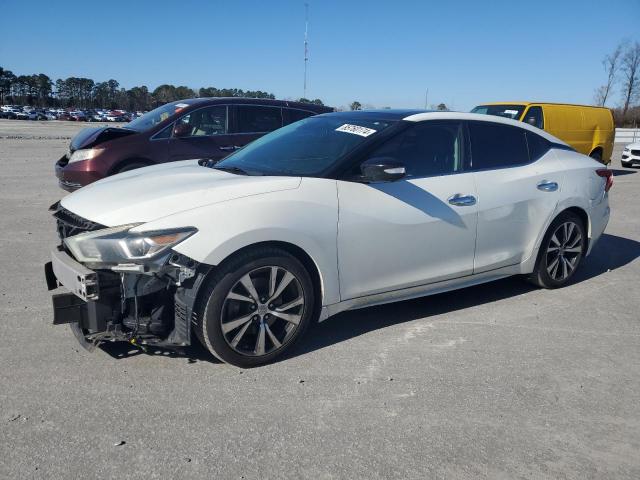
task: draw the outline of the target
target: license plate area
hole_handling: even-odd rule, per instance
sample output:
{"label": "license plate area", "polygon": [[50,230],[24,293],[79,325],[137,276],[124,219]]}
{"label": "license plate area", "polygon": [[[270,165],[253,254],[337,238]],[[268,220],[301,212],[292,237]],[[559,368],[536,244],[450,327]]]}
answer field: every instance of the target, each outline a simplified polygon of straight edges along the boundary
{"label": "license plate area", "polygon": [[56,249],[51,252],[52,261],[51,267],[58,282],[84,301],[97,300],[99,296],[99,291],[98,276],[96,272],[85,267],[81,264],[77,262],[65,252]]}

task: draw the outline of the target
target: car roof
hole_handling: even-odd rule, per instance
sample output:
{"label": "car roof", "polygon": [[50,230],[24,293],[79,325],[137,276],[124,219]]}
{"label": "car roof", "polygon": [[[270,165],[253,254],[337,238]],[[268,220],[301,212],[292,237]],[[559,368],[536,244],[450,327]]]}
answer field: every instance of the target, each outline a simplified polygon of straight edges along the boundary
{"label": "car roof", "polygon": [[503,117],[481,114],[461,112],[417,110],[403,109],[385,109],[383,110],[366,110],[337,112],[320,115],[315,118],[326,117],[342,118],[345,121],[362,119],[363,120],[378,120],[401,121],[416,122],[440,120],[459,120],[476,121],[505,124],[531,131],[551,142],[567,145],[565,142],[551,135],[547,132],[522,122]]}
{"label": "car roof", "polygon": [[258,98],[234,97],[201,97],[197,98],[181,100],[190,105],[199,105],[197,106],[220,104],[269,105],[279,107],[286,107],[310,111],[318,113],[325,113],[334,111],[333,107],[309,103],[285,100],[266,99]]}
{"label": "car roof", "polygon": [[521,101],[514,101],[512,102],[489,102],[478,104],[478,106],[491,106],[514,105],[520,105],[524,106],[535,105],[546,105],[569,106],[585,108],[591,108],[604,109],[609,110],[609,108],[600,106],[577,104],[566,103],[550,102],[543,102]]}
{"label": "car roof", "polygon": [[361,110],[336,112],[323,114],[322,116],[331,115],[329,116],[348,119],[355,119],[357,118],[364,119],[387,120],[394,121],[402,120],[409,116],[429,112],[428,110],[412,109],[373,109],[369,110]]}
{"label": "car roof", "polygon": [[554,143],[558,143],[564,145],[568,145],[567,143],[557,138],[545,131],[531,125],[527,123],[499,116],[473,113],[457,112],[434,111],[416,114],[406,117],[402,120],[417,122],[429,120],[460,120],[477,121],[504,124],[528,130]]}

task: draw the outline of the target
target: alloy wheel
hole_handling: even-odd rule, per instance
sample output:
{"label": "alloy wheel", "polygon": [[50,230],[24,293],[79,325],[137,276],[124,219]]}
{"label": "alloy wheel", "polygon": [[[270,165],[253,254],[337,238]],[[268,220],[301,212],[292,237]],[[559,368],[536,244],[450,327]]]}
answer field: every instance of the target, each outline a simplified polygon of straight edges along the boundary
{"label": "alloy wheel", "polygon": [[578,264],[583,252],[583,242],[581,230],[573,221],[568,221],[559,225],[553,233],[547,246],[547,271],[550,277],[556,281],[563,281],[572,275]]}
{"label": "alloy wheel", "polygon": [[282,347],[293,337],[303,317],[305,305],[305,296],[299,279],[291,272],[281,266],[264,266],[251,271],[240,278],[227,293],[222,307],[221,328],[226,342],[235,352],[248,356],[259,356],[266,355]]}

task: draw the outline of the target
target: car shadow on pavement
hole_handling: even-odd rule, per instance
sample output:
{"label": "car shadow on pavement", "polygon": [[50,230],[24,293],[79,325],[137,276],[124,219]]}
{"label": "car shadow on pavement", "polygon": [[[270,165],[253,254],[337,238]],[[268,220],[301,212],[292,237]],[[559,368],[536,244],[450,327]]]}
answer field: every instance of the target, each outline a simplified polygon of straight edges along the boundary
{"label": "car shadow on pavement", "polygon": [[598,242],[593,248],[591,252],[575,275],[572,283],[578,283],[619,268],[624,266],[630,263],[640,256],[640,242],[631,239],[605,233],[601,237]]}
{"label": "car shadow on pavement", "polygon": [[[497,281],[416,299],[360,309],[341,313],[319,324],[313,325],[296,346],[277,361],[283,361],[354,338],[372,331],[419,319],[457,311],[522,295],[537,288],[518,277],[511,277]],[[640,256],[640,242],[630,239],[604,233],[588,258],[576,273],[572,283],[580,283],[624,266],[630,263]],[[189,364],[203,361],[214,363],[221,363],[202,346],[194,336],[193,345],[176,350],[151,347],[145,351],[124,342],[102,344],[99,348],[115,359],[124,359],[143,354],[182,359],[188,359]]]}
{"label": "car shadow on pavement", "polygon": [[203,361],[213,363],[222,363],[216,358],[205,348],[200,343],[198,339],[192,336],[192,345],[173,349],[147,346],[144,349],[124,342],[108,342],[101,345],[98,348],[108,355],[117,360],[131,358],[142,354],[170,358],[188,359],[188,365],[199,361]]}
{"label": "car shadow on pavement", "polygon": [[[522,295],[537,288],[518,277],[510,277],[501,280],[458,290],[401,302],[366,308],[341,313],[315,326],[283,359],[305,354],[361,335],[372,331],[415,320],[466,309],[472,307]],[[640,256],[640,242],[615,235],[603,234],[588,258],[576,273],[572,283],[580,283],[624,266],[630,263]]]}
{"label": "car shadow on pavement", "polygon": [[614,177],[638,173],[634,170],[629,170],[615,169],[611,169],[612,172]]}

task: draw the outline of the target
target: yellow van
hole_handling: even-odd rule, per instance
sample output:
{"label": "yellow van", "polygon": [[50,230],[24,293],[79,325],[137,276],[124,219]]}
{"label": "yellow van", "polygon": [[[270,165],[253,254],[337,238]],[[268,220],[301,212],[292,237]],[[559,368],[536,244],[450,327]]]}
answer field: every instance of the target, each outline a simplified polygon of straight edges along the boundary
{"label": "yellow van", "polygon": [[612,112],[609,108],[567,104],[523,102],[500,102],[479,105],[473,109],[472,113],[495,115],[523,121],[546,131],[564,141],[580,152],[606,164],[610,164],[613,148],[615,130]]}

